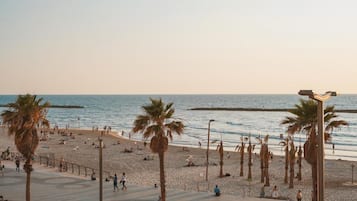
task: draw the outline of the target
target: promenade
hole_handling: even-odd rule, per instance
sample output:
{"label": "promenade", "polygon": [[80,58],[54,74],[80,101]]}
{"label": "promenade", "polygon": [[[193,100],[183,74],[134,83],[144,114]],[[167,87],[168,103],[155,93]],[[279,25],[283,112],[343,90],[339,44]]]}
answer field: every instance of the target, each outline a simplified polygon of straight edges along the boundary
{"label": "promenade", "polygon": [[[54,172],[53,169],[49,169],[35,164],[35,170],[32,174],[31,181],[31,196],[33,201],[46,201],[50,200],[57,201],[95,201],[99,200],[99,181],[90,181],[89,178],[78,177],[65,173]],[[16,172],[13,162],[9,161],[5,161],[5,167],[4,176],[0,176],[0,193],[6,200],[13,201],[25,201],[25,191],[26,175],[21,169],[20,173]],[[130,179],[129,182],[128,189],[124,191],[113,192],[112,182],[103,182],[103,200],[108,201],[157,201],[160,193],[159,188],[130,185]],[[187,190],[187,191],[167,189],[167,201],[241,201],[268,201],[271,199],[264,199],[245,197],[244,198],[232,195],[223,195],[219,197],[215,197],[212,192],[198,192]]]}

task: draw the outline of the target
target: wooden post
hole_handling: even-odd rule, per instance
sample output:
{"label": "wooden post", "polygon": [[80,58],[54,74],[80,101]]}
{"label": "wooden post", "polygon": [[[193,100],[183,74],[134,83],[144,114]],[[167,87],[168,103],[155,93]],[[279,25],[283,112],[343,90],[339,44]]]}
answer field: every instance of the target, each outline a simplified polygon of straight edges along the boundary
{"label": "wooden post", "polygon": [[72,169],[72,174],[74,174],[74,165],[75,164],[71,163]]}
{"label": "wooden post", "polygon": [[85,177],[87,177],[87,167],[84,167],[85,173]]}

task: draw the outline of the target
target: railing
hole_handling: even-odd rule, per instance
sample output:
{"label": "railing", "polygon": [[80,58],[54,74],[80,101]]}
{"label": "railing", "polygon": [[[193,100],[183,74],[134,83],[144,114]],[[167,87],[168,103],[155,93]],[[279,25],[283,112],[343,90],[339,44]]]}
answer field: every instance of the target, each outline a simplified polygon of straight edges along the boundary
{"label": "railing", "polygon": [[[71,173],[75,175],[81,176],[85,176],[85,177],[89,176],[94,172],[99,172],[99,170],[91,167],[84,166],[79,164],[66,161],[60,160],[45,156],[39,156],[38,158],[40,165],[45,165],[46,167],[55,168],[59,168],[57,169],[61,172],[66,172]],[[103,171],[104,175],[106,178],[110,178],[111,176],[110,172],[108,171]]]}
{"label": "railing", "polygon": [[[50,168],[58,168],[59,173],[60,172],[66,172],[74,174],[80,176],[85,176],[85,177],[89,176],[94,172],[99,172],[99,169],[94,168],[85,166],[67,161],[55,159],[53,154],[52,157],[48,156],[38,156],[34,157],[33,161],[35,162],[39,162],[40,164]],[[3,158],[0,159],[5,160],[9,160],[14,161],[16,157],[18,157],[23,158],[20,156],[22,155],[17,152],[9,152],[9,154],[5,154]],[[104,175],[104,177],[108,178],[108,179],[112,177],[110,171],[103,171]]]}

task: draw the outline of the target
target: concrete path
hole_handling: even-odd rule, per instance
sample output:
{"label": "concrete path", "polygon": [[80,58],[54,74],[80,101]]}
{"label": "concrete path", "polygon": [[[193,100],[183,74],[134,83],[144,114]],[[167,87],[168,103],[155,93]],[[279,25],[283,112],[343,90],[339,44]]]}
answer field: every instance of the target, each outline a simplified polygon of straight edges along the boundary
{"label": "concrete path", "polygon": [[[67,174],[59,173],[47,168],[36,165],[31,178],[31,194],[32,200],[37,201],[95,201],[99,200],[99,181],[91,181],[87,178],[77,177]],[[124,191],[113,192],[112,182],[103,182],[103,195],[105,201],[157,201],[160,193],[159,188],[128,185],[128,189]],[[25,201],[25,191],[26,175],[22,170],[20,173],[16,172],[11,162],[5,162],[5,167],[4,176],[0,176],[0,194],[6,199],[10,201]],[[210,192],[200,192],[176,190],[167,189],[167,201],[241,201],[268,201],[271,199],[263,199],[247,197],[243,198],[238,196],[224,194],[220,197],[216,197]]]}

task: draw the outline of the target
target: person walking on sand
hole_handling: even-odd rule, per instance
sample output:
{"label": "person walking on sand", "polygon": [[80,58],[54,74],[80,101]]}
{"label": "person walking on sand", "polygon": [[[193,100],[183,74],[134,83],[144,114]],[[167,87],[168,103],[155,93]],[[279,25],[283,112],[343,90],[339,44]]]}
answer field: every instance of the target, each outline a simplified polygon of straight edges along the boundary
{"label": "person walking on sand", "polygon": [[302,201],[302,194],[301,190],[298,190],[298,192],[296,196],[297,200],[298,201]]}
{"label": "person walking on sand", "polygon": [[126,183],[125,185],[126,181],[126,177],[125,172],[123,172],[122,177],[120,182],[122,185],[122,190],[127,190]]}
{"label": "person walking on sand", "polygon": [[113,184],[114,188],[114,192],[118,190],[119,190],[118,185],[118,179],[117,174],[114,175]]}

